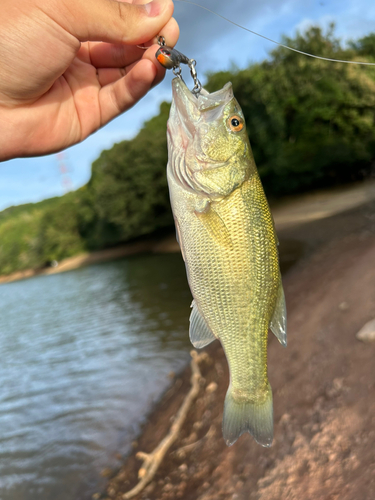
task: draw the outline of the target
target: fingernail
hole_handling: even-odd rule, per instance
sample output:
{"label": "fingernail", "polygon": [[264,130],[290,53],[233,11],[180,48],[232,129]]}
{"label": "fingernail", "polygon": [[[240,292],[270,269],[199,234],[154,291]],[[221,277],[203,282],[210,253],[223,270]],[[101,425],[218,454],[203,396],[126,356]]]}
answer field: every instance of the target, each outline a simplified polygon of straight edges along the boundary
{"label": "fingernail", "polygon": [[154,0],[149,3],[143,5],[144,9],[145,9],[148,16],[153,17],[159,15],[162,10],[161,3],[165,3],[158,0]]}

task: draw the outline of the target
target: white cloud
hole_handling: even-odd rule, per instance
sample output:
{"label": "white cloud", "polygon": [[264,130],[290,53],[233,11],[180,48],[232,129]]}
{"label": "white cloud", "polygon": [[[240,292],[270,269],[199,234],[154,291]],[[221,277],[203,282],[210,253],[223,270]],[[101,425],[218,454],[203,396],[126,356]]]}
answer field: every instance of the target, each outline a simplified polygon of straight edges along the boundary
{"label": "white cloud", "polygon": [[324,15],[322,16],[314,19],[310,18],[305,18],[300,21],[294,28],[295,32],[299,32],[302,33],[306,31],[310,28],[317,25],[324,29],[328,28],[329,25],[333,22],[335,22],[335,18],[331,15]]}

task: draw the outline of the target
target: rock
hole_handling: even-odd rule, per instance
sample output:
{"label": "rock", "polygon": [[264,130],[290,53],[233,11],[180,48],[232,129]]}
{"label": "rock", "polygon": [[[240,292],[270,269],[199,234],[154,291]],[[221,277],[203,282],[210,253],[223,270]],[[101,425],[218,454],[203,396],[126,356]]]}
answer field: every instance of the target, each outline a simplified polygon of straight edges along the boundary
{"label": "rock", "polygon": [[356,336],[358,340],[360,340],[364,342],[375,342],[375,318],[364,325],[361,329],[357,334]]}
{"label": "rock", "polygon": [[342,311],[347,311],[349,308],[349,304],[347,302],[343,302],[339,304],[339,309]]}
{"label": "rock", "polygon": [[107,492],[107,494],[108,494],[110,498],[114,498],[116,494],[116,490],[113,488],[109,488]]}
{"label": "rock", "polygon": [[216,391],[218,387],[217,383],[213,382],[211,382],[206,388],[206,392],[210,394],[211,393],[215,392]]}

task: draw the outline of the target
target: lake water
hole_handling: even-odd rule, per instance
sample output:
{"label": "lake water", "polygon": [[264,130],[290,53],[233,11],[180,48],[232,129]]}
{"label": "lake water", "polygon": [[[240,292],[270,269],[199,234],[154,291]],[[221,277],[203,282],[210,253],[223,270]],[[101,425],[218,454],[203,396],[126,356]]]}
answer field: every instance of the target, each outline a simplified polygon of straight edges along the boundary
{"label": "lake water", "polygon": [[126,454],[147,413],[169,383],[168,374],[183,367],[189,358],[188,320],[191,297],[187,286],[184,265],[179,254],[131,257],[125,260],[97,265],[66,273],[44,276],[0,286],[0,500],[68,500],[87,499],[103,487],[104,480],[100,475],[101,468],[119,466],[117,453]]}

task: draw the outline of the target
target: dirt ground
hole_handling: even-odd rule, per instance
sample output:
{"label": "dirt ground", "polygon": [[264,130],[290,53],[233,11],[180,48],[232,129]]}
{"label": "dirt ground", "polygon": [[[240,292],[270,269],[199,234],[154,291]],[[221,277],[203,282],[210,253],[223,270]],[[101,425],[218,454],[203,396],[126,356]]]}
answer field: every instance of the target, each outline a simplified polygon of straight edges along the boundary
{"label": "dirt ground", "polygon": [[[244,435],[230,448],[226,447],[221,432],[223,403],[228,384],[227,362],[218,341],[207,348],[208,360],[200,365],[204,379],[199,396],[190,410],[181,434],[166,456],[152,483],[135,498],[146,500],[229,500],[370,500],[375,499],[375,344],[357,341],[356,334],[365,323],[375,317],[375,202],[369,202],[361,206],[327,218],[294,224],[282,223],[279,228],[280,249],[288,311],[288,347],[284,350],[272,335],[269,341],[269,375],[274,397],[275,440],[271,449],[261,448],[248,434]],[[93,497],[120,500],[123,494],[136,484],[140,462],[134,456],[139,450],[150,452],[167,433],[176,412],[189,388],[190,370],[186,369],[183,373],[175,377],[171,387],[151,414],[131,455],[108,481],[106,491]]]}

